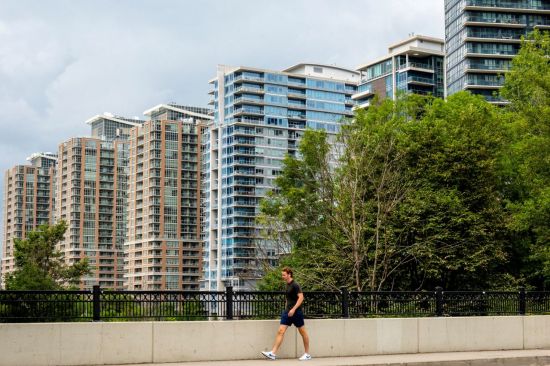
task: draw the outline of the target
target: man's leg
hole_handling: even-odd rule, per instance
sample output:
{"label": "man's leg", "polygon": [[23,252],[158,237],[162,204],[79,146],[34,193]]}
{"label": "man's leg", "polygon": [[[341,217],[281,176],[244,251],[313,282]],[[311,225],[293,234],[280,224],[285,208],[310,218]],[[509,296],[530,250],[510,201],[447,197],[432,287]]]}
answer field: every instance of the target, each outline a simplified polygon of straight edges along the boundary
{"label": "man's leg", "polygon": [[278,330],[272,350],[273,353],[276,354],[283,340],[284,336],[285,333],[288,327],[289,326],[285,325],[281,324]]}
{"label": "man's leg", "polygon": [[301,326],[303,327],[299,327],[298,330],[303,340],[304,347],[305,353],[309,354],[309,337],[307,332],[305,326]]}

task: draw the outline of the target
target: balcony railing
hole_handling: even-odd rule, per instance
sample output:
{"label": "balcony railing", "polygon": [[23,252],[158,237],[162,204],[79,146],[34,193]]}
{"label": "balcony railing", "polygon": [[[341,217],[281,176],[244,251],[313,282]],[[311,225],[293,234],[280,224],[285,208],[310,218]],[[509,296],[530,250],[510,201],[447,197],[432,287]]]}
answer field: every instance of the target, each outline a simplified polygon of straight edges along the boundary
{"label": "balcony railing", "polygon": [[494,39],[503,40],[518,41],[522,38],[520,37],[524,34],[510,34],[498,32],[485,32],[469,31],[466,36],[468,38]]}
{"label": "balcony railing", "polygon": [[510,69],[511,65],[492,65],[480,64],[472,63],[468,65],[467,66],[468,69],[484,70],[497,71],[505,71]]}
{"label": "balcony railing", "polygon": [[476,16],[467,16],[465,19],[466,23],[467,22],[490,23],[508,25],[511,25],[526,26],[525,22],[520,18],[519,17],[515,18],[500,18],[496,17]]}
{"label": "balcony railing", "polygon": [[513,56],[517,54],[517,50],[508,50],[488,49],[480,49],[468,48],[466,53],[473,54],[494,55],[500,55]]}
{"label": "balcony railing", "polygon": [[433,66],[430,65],[425,63],[413,62],[409,62],[398,66],[398,68],[399,70],[407,68],[415,68],[429,70],[433,70]]}
{"label": "balcony railing", "polygon": [[497,87],[505,85],[504,84],[504,80],[503,78],[500,80],[480,80],[478,79],[466,80],[465,85],[468,86],[493,86]]}
{"label": "balcony railing", "polygon": [[482,7],[506,8],[515,9],[543,10],[550,10],[550,6],[545,4],[537,4],[536,2],[526,1],[517,1],[495,0],[465,0],[465,6]]}
{"label": "balcony railing", "polygon": [[415,76],[409,76],[407,79],[408,82],[415,82],[420,83],[433,85],[434,84],[434,80],[432,78],[428,78]]}

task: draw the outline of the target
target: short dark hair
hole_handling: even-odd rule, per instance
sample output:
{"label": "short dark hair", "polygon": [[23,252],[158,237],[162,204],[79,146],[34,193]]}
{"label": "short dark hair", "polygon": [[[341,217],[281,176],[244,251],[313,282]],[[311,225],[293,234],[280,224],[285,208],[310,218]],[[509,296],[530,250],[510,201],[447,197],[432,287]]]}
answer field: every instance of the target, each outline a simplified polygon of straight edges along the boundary
{"label": "short dark hair", "polygon": [[293,270],[289,267],[284,267],[282,270],[282,272],[286,272],[288,274],[292,277],[293,277]]}

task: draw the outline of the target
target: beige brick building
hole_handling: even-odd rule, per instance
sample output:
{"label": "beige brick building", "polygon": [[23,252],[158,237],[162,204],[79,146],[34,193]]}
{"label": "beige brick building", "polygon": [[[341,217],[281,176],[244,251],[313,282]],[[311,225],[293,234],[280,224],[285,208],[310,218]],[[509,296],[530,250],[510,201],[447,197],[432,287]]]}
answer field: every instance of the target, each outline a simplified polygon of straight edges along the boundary
{"label": "beige brick building", "polygon": [[127,178],[128,141],[107,141],[95,138],[72,138],[59,145],[57,170],[55,184],[55,221],[64,220],[68,223],[68,231],[63,242],[59,244],[58,249],[63,252],[67,263],[73,263],[87,256],[92,270],[91,275],[82,279],[81,288],[90,288],[97,283],[104,288],[123,289],[123,248],[126,232]]}
{"label": "beige brick building", "polygon": [[4,183],[3,220],[3,249],[1,267],[2,284],[6,274],[14,271],[14,239],[26,237],[28,232],[34,230],[40,225],[49,224],[51,220],[53,202],[52,191],[52,180],[56,159],[56,155],[49,153],[36,153],[27,159],[32,165],[17,165],[5,172]]}
{"label": "beige brick building", "polygon": [[201,271],[201,260],[202,254],[200,240],[201,134],[207,120],[212,118],[208,109],[164,104],[155,107],[145,112],[151,119],[143,125],[132,129],[130,133],[128,223],[128,240],[126,244],[125,274],[129,290],[152,290],[156,289],[179,290],[198,290]]}

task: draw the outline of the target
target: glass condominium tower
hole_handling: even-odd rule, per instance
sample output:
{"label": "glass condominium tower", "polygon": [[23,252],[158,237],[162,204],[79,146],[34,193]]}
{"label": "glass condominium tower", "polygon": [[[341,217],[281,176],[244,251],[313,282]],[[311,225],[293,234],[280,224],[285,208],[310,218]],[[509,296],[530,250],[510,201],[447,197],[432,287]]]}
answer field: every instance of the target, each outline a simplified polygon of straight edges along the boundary
{"label": "glass condominium tower", "polygon": [[417,35],[389,47],[388,54],[384,57],[361,66],[358,69],[361,78],[357,92],[352,98],[357,102],[356,108],[367,108],[375,96],[381,99],[389,98],[395,99],[399,92],[422,94],[429,94],[443,99],[445,90],[444,53],[444,43],[442,39]]}
{"label": "glass condominium tower", "polygon": [[[203,262],[202,290],[221,290],[229,285],[237,289],[250,289],[255,287],[255,282],[260,276],[257,245],[260,239],[260,228],[256,221],[259,210],[259,202],[273,186],[273,181],[281,172],[283,159],[286,154],[296,155],[298,142],[306,128],[324,130],[332,134],[337,133],[342,120],[353,116],[351,96],[356,93],[359,74],[352,70],[317,64],[299,64],[282,71],[274,71],[244,67],[218,66],[217,75],[212,81],[211,102],[214,107],[214,119],[205,133],[203,139],[203,220],[202,224]],[[268,249],[263,255],[273,259],[278,258],[275,249]]]}
{"label": "glass condominium tower", "polygon": [[448,95],[464,90],[468,90],[475,94],[483,95],[488,101],[496,103],[507,103],[502,99],[498,97],[498,91],[502,87],[504,80],[503,74],[510,68],[512,58],[517,54],[520,47],[521,38],[536,28],[545,29],[550,29],[550,0],[445,0],[445,15]]}

